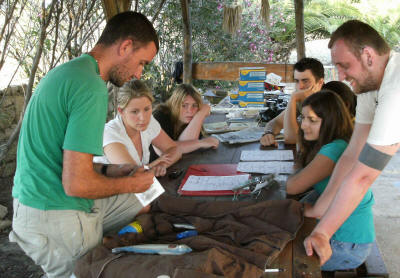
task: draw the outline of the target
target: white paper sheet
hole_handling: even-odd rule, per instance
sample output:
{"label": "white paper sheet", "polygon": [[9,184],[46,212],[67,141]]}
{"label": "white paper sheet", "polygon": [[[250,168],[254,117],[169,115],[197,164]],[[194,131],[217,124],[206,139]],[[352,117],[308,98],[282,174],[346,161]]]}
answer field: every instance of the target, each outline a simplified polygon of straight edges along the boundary
{"label": "white paper sheet", "polygon": [[203,126],[204,130],[208,133],[213,133],[224,132],[229,131],[229,126],[227,122],[218,122],[214,123],[204,123]]}
{"label": "white paper sheet", "polygon": [[158,197],[165,191],[164,189],[157,179],[154,176],[153,184],[144,192],[135,194],[137,198],[143,206],[147,206],[149,204]]}
{"label": "white paper sheet", "polygon": [[281,161],[267,161],[263,162],[239,162],[237,169],[237,171],[251,173],[258,173],[265,174],[278,173],[291,174],[293,171],[293,167],[294,163],[293,162]]}
{"label": "white paper sheet", "polygon": [[264,128],[262,127],[249,127],[251,128],[246,128],[240,131],[230,132],[222,134],[216,134],[215,137],[216,137],[222,142],[227,142],[231,144],[240,143],[254,142],[259,141],[262,136],[264,133]]}
{"label": "white paper sheet", "polygon": [[292,160],[294,159],[293,155],[293,151],[289,150],[260,150],[248,151],[244,150],[241,152],[241,156],[240,160],[243,161],[269,161],[278,160],[276,161]]}
{"label": "white paper sheet", "polygon": [[181,190],[186,191],[213,191],[228,190],[232,190],[246,183],[249,179],[250,175],[248,173],[243,175],[225,176],[198,176],[190,175],[189,177],[183,186]]}
{"label": "white paper sheet", "polygon": [[225,122],[207,123],[203,124],[203,127],[206,132],[210,134],[217,133],[219,133],[231,131],[239,131],[248,128],[253,127],[257,127],[258,123],[254,121],[255,122],[230,123],[229,126],[227,122]]}

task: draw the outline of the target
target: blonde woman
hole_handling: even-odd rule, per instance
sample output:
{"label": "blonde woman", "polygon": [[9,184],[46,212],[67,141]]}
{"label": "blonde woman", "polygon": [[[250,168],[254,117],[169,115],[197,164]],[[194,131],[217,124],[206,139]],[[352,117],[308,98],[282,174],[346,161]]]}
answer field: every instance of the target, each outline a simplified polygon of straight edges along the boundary
{"label": "blonde woman", "polygon": [[[118,114],[115,119],[108,122],[105,127],[103,141],[104,156],[95,158],[95,162],[118,164],[132,163],[139,166],[148,165],[154,172],[155,176],[163,176],[166,172],[166,168],[178,160],[181,155],[177,148],[176,144],[161,128],[159,124],[152,115],[152,106],[153,98],[151,90],[142,82],[138,80],[133,80],[126,83],[120,89],[118,93]],[[163,153],[160,157],[149,164],[150,154],[149,149],[150,143],[155,146]]]}
{"label": "blonde woman", "polygon": [[[206,137],[201,139],[202,127],[205,118],[210,115],[210,106],[203,103],[200,93],[191,85],[187,84],[181,84],[174,90],[171,96],[166,103],[158,106],[155,110],[153,115],[158,121],[165,132],[177,143],[179,150],[183,153],[188,153],[196,150],[200,148],[217,148],[219,144],[219,140],[214,137]],[[152,160],[158,157],[151,148],[152,152]]]}

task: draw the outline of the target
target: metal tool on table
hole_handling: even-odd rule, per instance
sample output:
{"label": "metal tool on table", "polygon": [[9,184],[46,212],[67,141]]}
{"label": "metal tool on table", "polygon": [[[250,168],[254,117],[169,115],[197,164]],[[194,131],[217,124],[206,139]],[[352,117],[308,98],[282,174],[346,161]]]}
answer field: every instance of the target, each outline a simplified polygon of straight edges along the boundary
{"label": "metal tool on table", "polygon": [[284,269],[280,268],[272,268],[268,269],[265,269],[265,272],[268,273],[281,272],[285,271]]}
{"label": "metal tool on table", "polygon": [[250,179],[244,184],[238,187],[233,189],[234,193],[233,199],[231,200],[238,200],[238,195],[250,191],[250,195],[251,194],[256,196],[256,199],[261,192],[261,189],[270,186],[275,183],[275,174],[269,174],[267,175],[257,176],[253,177]]}

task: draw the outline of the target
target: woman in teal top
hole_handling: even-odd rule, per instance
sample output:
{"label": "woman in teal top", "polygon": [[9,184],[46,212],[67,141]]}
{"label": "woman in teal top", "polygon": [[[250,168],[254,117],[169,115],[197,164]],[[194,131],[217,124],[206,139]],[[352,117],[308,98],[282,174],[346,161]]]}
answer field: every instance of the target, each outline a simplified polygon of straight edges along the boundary
{"label": "woman in teal top", "polygon": [[[313,204],[326,188],[336,163],[344,151],[352,134],[353,126],[352,120],[348,110],[338,95],[328,90],[323,90],[306,98],[302,105],[301,126],[299,133],[299,151],[296,165],[300,170],[287,180],[287,194],[298,194],[314,188],[302,201]],[[369,189],[358,207],[334,235],[330,241],[333,253],[331,258],[320,268],[325,271],[331,271],[356,268],[365,261],[370,252],[375,236],[373,220],[372,207],[374,200],[372,193]]]}

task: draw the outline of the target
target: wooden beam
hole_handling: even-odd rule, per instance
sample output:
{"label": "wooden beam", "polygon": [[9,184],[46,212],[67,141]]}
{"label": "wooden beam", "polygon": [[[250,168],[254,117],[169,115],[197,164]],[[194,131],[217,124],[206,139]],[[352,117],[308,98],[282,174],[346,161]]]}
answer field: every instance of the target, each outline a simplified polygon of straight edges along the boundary
{"label": "wooden beam", "polygon": [[262,63],[240,62],[203,62],[199,63],[193,63],[192,66],[193,73],[192,78],[198,80],[214,80],[237,81],[239,78],[239,68],[244,67],[264,67],[268,73],[274,73],[282,77],[282,82],[294,82],[293,75],[293,64],[270,64]]}
{"label": "wooden beam", "polygon": [[305,57],[305,52],[304,31],[304,4],[303,0],[294,0],[295,8],[295,12],[296,32],[296,42],[297,56],[297,60],[299,60]]}
{"label": "wooden beam", "polygon": [[107,21],[115,15],[122,12],[128,11],[131,5],[132,0],[102,0],[102,4],[103,8],[106,18]]}
{"label": "wooden beam", "polygon": [[191,27],[190,4],[190,0],[181,0],[181,1],[183,24],[184,41],[183,44],[184,49],[183,66],[183,84],[192,84],[192,34]]}

